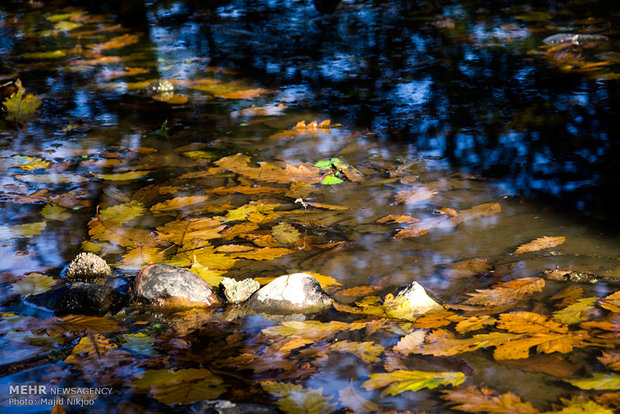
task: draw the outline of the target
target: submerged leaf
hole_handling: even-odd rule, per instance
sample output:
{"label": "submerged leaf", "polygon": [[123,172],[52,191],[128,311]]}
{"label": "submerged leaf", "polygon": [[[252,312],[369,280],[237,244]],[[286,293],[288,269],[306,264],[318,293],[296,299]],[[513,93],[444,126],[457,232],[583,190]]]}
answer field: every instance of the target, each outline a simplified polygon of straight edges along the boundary
{"label": "submerged leaf", "polygon": [[10,118],[20,118],[35,113],[39,107],[41,103],[40,99],[35,95],[31,94],[25,95],[25,88],[20,87],[16,93],[5,99],[3,103]]}
{"label": "submerged leaf", "polygon": [[41,215],[47,219],[50,220],[64,221],[71,217],[71,213],[66,209],[55,204],[46,204],[41,211]]}
{"label": "submerged leaf", "polygon": [[99,215],[103,220],[107,220],[120,222],[125,223],[130,221],[144,214],[146,210],[142,204],[134,200],[128,203],[119,204],[114,206],[108,207],[99,211]]}
{"label": "submerged leaf", "polygon": [[524,402],[517,396],[510,392],[504,394],[500,394],[496,391],[484,387],[480,388],[473,386],[469,386],[451,390],[443,391],[442,398],[448,401],[452,408],[457,410],[476,413],[509,414],[538,414],[539,412],[529,402]]}
{"label": "submerged leaf", "polygon": [[13,293],[21,296],[32,295],[48,291],[57,282],[52,277],[39,273],[33,273],[24,276],[10,286]]}
{"label": "submerged leaf", "polygon": [[467,377],[461,372],[434,372],[414,371],[398,370],[390,373],[379,373],[371,374],[369,380],[365,381],[362,385],[366,390],[374,390],[380,388],[387,387],[382,393],[382,395],[397,395],[406,391],[418,391],[425,388],[433,389],[441,385],[448,385],[457,386],[464,382]]}
{"label": "submerged leaf", "polygon": [[522,245],[517,248],[514,253],[519,254],[537,251],[557,246],[564,243],[567,237],[561,236],[556,237],[544,237],[538,238],[528,243]]}
{"label": "submerged leaf", "polygon": [[331,402],[333,397],[323,395],[323,388],[307,388],[297,384],[287,383],[280,383],[273,381],[261,381],[262,388],[274,397],[278,399],[276,403],[279,409],[288,414],[327,414],[334,411],[338,404]]}
{"label": "submerged leaf", "polygon": [[620,374],[612,373],[608,374],[602,373],[594,373],[592,377],[588,378],[566,379],[563,380],[578,388],[586,390],[616,390],[620,389]]}
{"label": "submerged leaf", "polygon": [[23,224],[19,225],[7,226],[0,226],[0,241],[5,240],[16,238],[32,237],[40,234],[47,226],[46,222],[34,222],[36,223]]}
{"label": "submerged leaf", "polygon": [[215,375],[211,371],[204,369],[182,369],[177,371],[173,371],[168,369],[156,369],[146,371],[140,374],[131,384],[137,391],[147,392],[160,402],[171,405],[176,404],[188,404],[199,401],[215,399],[226,391],[226,387],[220,377]]}

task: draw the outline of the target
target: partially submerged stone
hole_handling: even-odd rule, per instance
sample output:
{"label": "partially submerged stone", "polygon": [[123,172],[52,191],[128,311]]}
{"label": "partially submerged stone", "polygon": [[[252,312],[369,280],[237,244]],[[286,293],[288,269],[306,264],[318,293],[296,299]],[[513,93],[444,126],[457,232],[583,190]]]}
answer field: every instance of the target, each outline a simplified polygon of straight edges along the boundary
{"label": "partially submerged stone", "polygon": [[557,46],[567,44],[572,44],[580,46],[587,46],[591,47],[601,43],[607,42],[609,39],[608,37],[601,35],[578,34],[570,33],[560,33],[548,37],[543,40],[543,43],[548,45]]}
{"label": "partially submerged stone", "polygon": [[400,291],[395,297],[390,294],[386,295],[384,302],[384,310],[389,316],[400,319],[413,320],[422,315],[428,313],[436,312],[444,310],[443,306],[430,296],[420,284],[414,281],[406,288]]}
{"label": "partially submerged stone", "polygon": [[210,284],[205,281],[199,276],[189,270],[169,265],[155,264],[144,268],[136,275],[132,292],[135,299],[145,302],[150,305],[161,306],[210,306],[222,304],[220,299]]}
{"label": "partially submerged stone", "polygon": [[277,314],[297,314],[318,313],[327,310],[332,304],[332,300],[321,288],[320,284],[313,276],[303,273],[297,273],[278,277],[263,287],[251,297],[251,306],[254,311],[258,313]]}
{"label": "partially submerged stone", "polygon": [[250,298],[250,296],[260,288],[260,284],[253,279],[249,278],[240,281],[230,278],[225,278],[220,282],[225,296],[230,303],[240,303],[245,301]]}
{"label": "partially submerged stone", "polygon": [[77,255],[69,265],[67,269],[67,276],[70,280],[75,281],[103,284],[113,273],[111,269],[105,261],[100,257],[92,253],[81,252]]}
{"label": "partially submerged stone", "polygon": [[69,286],[60,300],[58,307],[59,313],[65,314],[104,315],[109,312],[115,313],[123,306],[123,296],[117,291],[111,287],[92,283],[77,282]]}
{"label": "partially submerged stone", "polygon": [[174,85],[170,81],[166,80],[157,80],[138,90],[137,89],[137,94],[142,96],[149,97],[154,97],[152,96],[168,93],[172,93],[174,90]]}

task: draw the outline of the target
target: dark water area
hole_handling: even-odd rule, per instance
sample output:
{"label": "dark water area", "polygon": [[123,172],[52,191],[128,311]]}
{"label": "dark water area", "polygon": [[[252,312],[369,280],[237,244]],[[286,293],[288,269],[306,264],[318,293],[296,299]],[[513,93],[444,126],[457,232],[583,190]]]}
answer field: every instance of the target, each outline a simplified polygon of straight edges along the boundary
{"label": "dark water area", "polygon": [[[302,0],[242,1],[3,0],[0,4],[0,87],[10,87],[16,79],[42,102],[37,110],[22,117],[7,109],[0,120],[0,412],[50,412],[55,402],[23,408],[8,402],[10,384],[112,387],[112,396],[94,401],[93,412],[211,412],[205,401],[220,399],[288,412],[454,412],[459,395],[444,392],[486,386],[526,413],[558,412],[564,407],[599,407],[604,414],[619,408],[617,392],[568,383],[610,373],[617,346],[618,299],[612,296],[620,276],[619,219],[620,185],[620,9],[616,1],[352,1]],[[208,280],[254,278],[264,284],[275,276],[301,271],[326,276],[328,293],[354,311],[338,309],[291,324],[272,318],[237,313],[234,306],[169,313],[129,306],[99,318],[62,316],[28,302],[27,297],[69,284],[65,266],[81,251],[95,252],[111,265],[115,273],[106,283],[126,296],[136,272],[151,262],[190,268]],[[386,316],[377,302],[416,280],[451,307],[442,321],[400,319]],[[468,382],[448,385],[450,378],[434,378],[440,386],[392,394],[369,379],[399,370],[459,374]],[[500,293],[477,308],[467,301],[504,283],[527,287],[505,302]],[[597,277],[601,283],[574,284],[540,278],[553,268]],[[212,220],[217,229],[193,239],[170,229]],[[559,45],[543,41],[560,33],[591,35],[600,41],[571,40]],[[525,338],[524,356],[505,358],[499,347]],[[176,100],[144,92],[153,85],[174,90]],[[437,340],[412,346],[417,331]],[[461,402],[476,401],[477,394],[467,394]],[[66,412],[82,412],[71,402]]]}
{"label": "dark water area", "polygon": [[305,96],[303,103],[307,108],[328,113],[342,122],[372,131],[385,141],[406,143],[422,154],[447,161],[454,169],[498,179],[516,194],[552,202],[569,212],[584,214],[606,230],[616,232],[620,223],[614,209],[619,203],[618,136],[619,81],[562,70],[532,53],[546,36],[559,32],[611,33],[611,42],[586,52],[591,56],[617,49],[618,8],[614,1],[562,2],[427,2],[419,1],[367,2],[309,1],[223,2],[185,2],[159,2],[146,8],[143,3],[103,6],[110,12],[121,10],[120,21],[144,27],[151,22],[166,34],[151,30],[154,42],[161,36],[190,55],[207,57],[213,66],[232,66],[268,86],[277,86]]}

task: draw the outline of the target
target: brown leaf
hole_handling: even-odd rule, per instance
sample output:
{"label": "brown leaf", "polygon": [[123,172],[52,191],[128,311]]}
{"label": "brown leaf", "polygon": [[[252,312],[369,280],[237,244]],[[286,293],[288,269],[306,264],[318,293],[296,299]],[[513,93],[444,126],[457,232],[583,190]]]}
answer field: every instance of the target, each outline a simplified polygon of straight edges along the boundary
{"label": "brown leaf", "polygon": [[438,191],[432,190],[426,186],[421,185],[412,189],[404,190],[399,191],[395,196],[396,202],[401,203],[409,204],[410,205],[425,201],[431,198],[438,193]]}
{"label": "brown leaf", "polygon": [[527,300],[529,296],[541,291],[546,284],[543,278],[530,277],[509,281],[494,285],[491,289],[476,290],[476,293],[468,293],[469,298],[464,303],[469,305],[488,306],[500,306],[511,305],[520,301]]}
{"label": "brown leaf", "polygon": [[538,238],[528,243],[524,244],[520,246],[515,250],[514,254],[520,254],[524,253],[537,251],[553,247],[560,245],[564,243],[567,237],[561,236],[557,237],[544,237]]}
{"label": "brown leaf", "polygon": [[444,390],[441,398],[447,400],[453,409],[467,412],[480,413],[519,414],[536,414],[540,412],[527,402],[523,402],[519,397],[509,392],[504,394],[500,394],[492,389],[484,388],[479,388],[475,386],[469,386],[451,390]]}
{"label": "brown leaf", "polygon": [[612,312],[620,313],[620,290],[604,298],[599,301],[600,306]]}
{"label": "brown leaf", "polygon": [[616,371],[620,371],[620,350],[611,350],[609,351],[602,351],[602,355],[597,358],[606,368],[612,370]]}
{"label": "brown leaf", "polygon": [[89,45],[95,55],[99,55],[102,51],[106,50],[115,49],[121,48],[129,45],[137,43],[139,40],[140,36],[135,34],[124,34],[101,44]]}

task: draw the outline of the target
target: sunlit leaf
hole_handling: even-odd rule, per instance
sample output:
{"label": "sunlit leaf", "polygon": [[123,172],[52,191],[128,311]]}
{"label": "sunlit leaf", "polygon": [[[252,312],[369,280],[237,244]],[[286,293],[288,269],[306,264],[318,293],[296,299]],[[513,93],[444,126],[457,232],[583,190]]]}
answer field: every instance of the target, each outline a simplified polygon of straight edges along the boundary
{"label": "sunlit leaf", "polygon": [[220,233],[227,227],[221,223],[218,218],[191,218],[183,220],[177,220],[169,222],[164,225],[157,228],[158,234],[158,239],[165,241],[183,245],[193,240],[200,240],[204,241],[224,236]]}
{"label": "sunlit leaf", "polygon": [[231,254],[232,257],[248,259],[253,260],[269,260],[289,254],[294,252],[292,250],[284,248],[280,248],[264,247],[266,248],[257,249],[252,251],[246,252],[242,252]]}
{"label": "sunlit leaf", "polygon": [[371,374],[369,380],[365,381],[362,385],[366,390],[373,390],[386,387],[381,395],[397,395],[406,391],[418,391],[425,388],[433,389],[441,385],[448,385],[457,386],[464,382],[467,376],[460,372],[434,372],[414,371],[398,370],[390,373],[379,373]]}
{"label": "sunlit leaf", "polygon": [[341,331],[364,329],[365,323],[359,322],[347,323],[336,321],[332,321],[328,323],[324,323],[317,321],[289,321],[287,322],[283,322],[282,325],[274,326],[263,329],[262,332],[267,335],[277,335],[290,336],[295,335],[304,337],[318,339],[332,336]]}
{"label": "sunlit leaf", "polygon": [[517,248],[514,253],[519,254],[537,251],[553,247],[555,247],[564,243],[567,237],[561,236],[557,237],[544,237],[538,238],[528,243],[522,245]]}
{"label": "sunlit leaf", "polygon": [[469,298],[464,303],[469,305],[490,306],[497,306],[508,305],[525,300],[534,293],[541,292],[546,283],[543,278],[529,277],[496,284],[490,289],[476,290],[476,293],[468,293]]}
{"label": "sunlit leaf", "polygon": [[3,103],[10,118],[19,118],[33,114],[37,111],[41,103],[40,99],[36,95],[30,94],[25,95],[25,89],[21,87],[14,94],[4,100]]}
{"label": "sunlit leaf", "polygon": [[574,396],[570,400],[562,398],[560,398],[565,407],[555,411],[547,411],[543,414],[614,414],[613,410],[597,403],[582,396]]}
{"label": "sunlit leaf", "polygon": [[452,390],[444,390],[441,398],[447,400],[453,409],[467,412],[480,413],[505,414],[537,414],[540,412],[529,403],[524,402],[517,396],[510,392],[504,394],[500,394],[496,391],[484,387],[480,388],[473,386],[468,386]]}
{"label": "sunlit leaf", "polygon": [[225,276],[221,276],[226,273],[226,270],[220,270],[214,269],[204,266],[197,261],[194,261],[191,266],[189,270],[195,273],[212,286],[218,286],[224,277]]}
{"label": "sunlit leaf", "polygon": [[607,296],[599,301],[599,305],[605,309],[616,313],[620,313],[620,290],[614,293]]}
{"label": "sunlit leaf", "polygon": [[177,371],[173,371],[168,369],[157,369],[153,370],[148,370],[140,374],[138,378],[131,383],[132,387],[141,392],[147,392],[160,402],[171,405],[176,404],[188,404],[199,401],[215,399],[226,391],[226,387],[220,377],[215,375],[211,371],[204,369],[182,369]]}
{"label": "sunlit leaf", "polygon": [[615,390],[620,389],[620,374],[612,373],[608,374],[604,373],[594,373],[592,377],[588,378],[564,379],[564,381],[568,382],[574,386],[586,390]]}
{"label": "sunlit leaf", "polygon": [[117,345],[113,343],[107,338],[100,334],[94,333],[82,337],[72,350],[72,355],[64,361],[68,363],[74,363],[75,361],[76,355],[85,354],[92,357],[100,357],[108,351],[112,349],[116,349]]}
{"label": "sunlit leaf", "polygon": [[264,214],[273,212],[274,209],[280,205],[276,204],[265,204],[257,202],[252,202],[232,210],[229,210],[226,216],[227,220],[232,221],[239,221],[246,220],[251,213],[260,213]]}
{"label": "sunlit leaf", "polygon": [[333,185],[338,184],[343,182],[344,181],[333,174],[328,174],[321,182],[321,184],[326,185]]}
{"label": "sunlit leaf", "polygon": [[587,319],[587,316],[583,313],[587,310],[593,308],[598,298],[594,297],[589,298],[584,298],[580,299],[575,303],[553,313],[554,318],[565,324],[573,324],[581,322]]}
{"label": "sunlit leaf", "polygon": [[[473,316],[460,321],[456,324],[455,330],[461,334],[482,329],[489,325],[493,325],[496,323],[496,319],[488,315],[481,316]],[[416,322],[416,328],[417,326],[417,320]]]}
{"label": "sunlit leaf", "polygon": [[25,171],[29,171],[37,169],[43,169],[48,168],[51,164],[50,162],[41,158],[34,157],[21,155],[16,155],[12,157],[12,158],[19,163],[16,167],[20,168]]}
{"label": "sunlit leaf", "polygon": [[259,88],[255,88],[253,89],[249,89],[234,91],[218,93],[214,96],[221,98],[226,99],[252,99],[269,92],[265,89]]}
{"label": "sunlit leaf", "polygon": [[332,413],[338,405],[330,401],[334,398],[330,396],[323,396],[323,388],[306,388],[299,384],[285,383],[280,383],[273,381],[261,381],[262,388],[277,399],[276,404],[280,410],[288,414],[295,414],[299,413],[310,414]]}
{"label": "sunlit leaf", "polygon": [[453,312],[444,310],[444,311],[437,312],[424,315],[416,319],[414,323],[414,327],[419,328],[427,329],[434,328],[438,328],[444,326],[449,325],[454,322],[459,322],[467,319],[458,315]]}
{"label": "sunlit leaf", "polygon": [[126,254],[122,256],[121,262],[117,266],[123,269],[132,269],[137,270],[147,264],[162,262],[164,258],[158,247],[138,246],[128,250]]}
{"label": "sunlit leaf", "polygon": [[40,234],[47,226],[46,222],[34,222],[36,223],[23,224],[19,225],[7,226],[0,226],[0,241],[7,240],[15,238],[32,237]]}
{"label": "sunlit leaf", "polygon": [[146,210],[142,204],[142,203],[135,201],[130,201],[132,202],[120,204],[102,209],[99,212],[99,216],[104,220],[116,221],[125,223],[130,221],[144,214]]}
{"label": "sunlit leaf", "polygon": [[39,273],[31,273],[23,276],[16,282],[10,285],[12,293],[22,296],[28,295],[32,295],[48,291],[57,282],[52,277]]}
{"label": "sunlit leaf", "polygon": [[150,208],[152,212],[156,213],[187,208],[200,204],[204,202],[209,199],[209,196],[185,196],[183,197],[177,197],[154,205]]}
{"label": "sunlit leaf", "polygon": [[365,296],[362,300],[355,303],[356,306],[350,306],[344,305],[334,302],[334,308],[341,312],[345,312],[357,314],[365,314],[378,316],[385,317],[389,317],[385,311],[382,300],[376,296]]}
{"label": "sunlit leaf", "polygon": [[47,219],[50,220],[64,221],[71,217],[71,213],[66,209],[55,204],[46,204],[41,211],[41,215]]}
{"label": "sunlit leaf", "polygon": [[212,159],[216,157],[216,153],[209,151],[197,150],[195,151],[189,151],[183,152],[183,155],[189,157],[189,158],[204,159]]}
{"label": "sunlit leaf", "polygon": [[63,20],[65,21],[58,21],[54,26],[54,30],[61,31],[70,31],[74,29],[83,26],[81,25],[83,24],[74,22]]}
{"label": "sunlit leaf", "polygon": [[308,273],[316,279],[324,290],[327,290],[338,286],[342,286],[342,285],[339,281],[334,278],[330,276],[324,275],[317,273]]}
{"label": "sunlit leaf", "polygon": [[597,358],[606,368],[616,371],[620,371],[620,351],[616,351],[612,350],[613,351],[602,351],[602,355]]}

